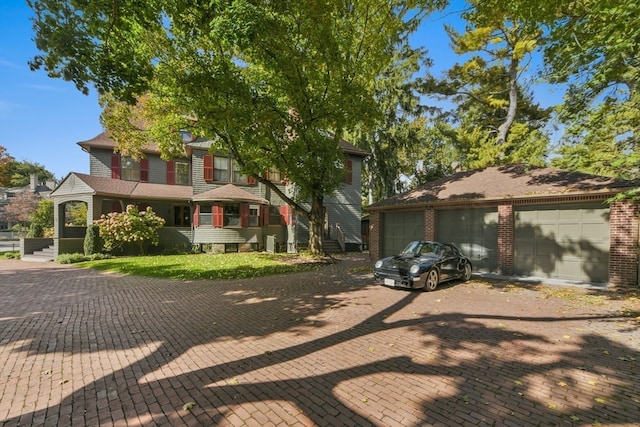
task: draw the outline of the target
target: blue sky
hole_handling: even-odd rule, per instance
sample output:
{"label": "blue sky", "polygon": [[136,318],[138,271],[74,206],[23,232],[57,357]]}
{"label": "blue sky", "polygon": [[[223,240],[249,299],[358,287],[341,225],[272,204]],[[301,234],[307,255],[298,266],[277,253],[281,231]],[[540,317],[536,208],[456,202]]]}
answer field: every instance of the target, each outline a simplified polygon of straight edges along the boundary
{"label": "blue sky", "polygon": [[[103,130],[99,122],[100,108],[94,90],[87,97],[78,91],[71,82],[49,78],[44,71],[30,72],[27,62],[38,53],[32,38],[31,11],[24,0],[3,0],[0,4],[0,145],[7,149],[8,154],[21,161],[27,161],[43,165],[60,180],[70,172],[88,173],[89,165],[88,155],[75,143],[92,138]],[[447,13],[431,16],[425,22],[421,31],[412,39],[417,43],[425,44],[429,55],[435,62],[435,69],[445,69],[455,62],[442,27],[445,22],[450,23],[455,16],[449,12],[460,11],[462,2],[453,0],[454,5]],[[550,98],[558,97],[547,93]],[[550,104],[541,100],[543,105]]]}

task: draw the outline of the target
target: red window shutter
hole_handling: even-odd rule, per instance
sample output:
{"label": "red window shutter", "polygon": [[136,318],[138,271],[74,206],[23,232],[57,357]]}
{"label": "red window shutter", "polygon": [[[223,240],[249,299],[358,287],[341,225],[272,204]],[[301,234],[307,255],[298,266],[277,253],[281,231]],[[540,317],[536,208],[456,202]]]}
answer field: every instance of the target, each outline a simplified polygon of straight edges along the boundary
{"label": "red window shutter", "polygon": [[140,182],[148,182],[149,180],[149,160],[150,159],[146,158],[145,159],[141,159],[140,164]]}
{"label": "red window shutter", "polygon": [[270,207],[267,205],[261,205],[261,225],[264,226],[269,225],[269,223]]}
{"label": "red window shutter", "polygon": [[248,227],[249,225],[250,208],[248,203],[241,203],[240,208],[240,219],[241,227]]}
{"label": "red window shutter", "polygon": [[121,167],[120,159],[121,161],[120,155],[116,154],[115,154],[111,156],[111,178],[114,179],[120,179],[120,165]]}
{"label": "red window shutter", "polygon": [[214,203],[213,208],[213,226],[216,227],[223,227],[224,223],[224,209],[222,204],[218,203]]}
{"label": "red window shutter", "polygon": [[279,207],[279,209],[281,217],[281,224],[284,225],[288,225],[293,223],[292,221],[291,214],[291,210],[289,205],[284,205]]}
{"label": "red window shutter", "polygon": [[194,210],[193,219],[193,223],[194,227],[199,227],[199,221],[200,209],[200,205],[198,204],[196,204]]}
{"label": "red window shutter", "polygon": [[252,176],[247,175],[247,184],[251,185],[255,185],[257,183],[256,179]]}
{"label": "red window shutter", "polygon": [[214,170],[213,155],[209,154],[205,154],[203,157],[203,179],[206,181],[213,181],[214,175]]}
{"label": "red window shutter", "polygon": [[353,180],[353,164],[352,160],[348,159],[347,159],[345,163],[346,171],[346,177],[345,182],[348,184],[352,184]]}
{"label": "red window shutter", "polygon": [[174,185],[175,183],[175,168],[174,161],[170,160],[172,161],[167,161],[166,166],[166,180],[168,185]]}

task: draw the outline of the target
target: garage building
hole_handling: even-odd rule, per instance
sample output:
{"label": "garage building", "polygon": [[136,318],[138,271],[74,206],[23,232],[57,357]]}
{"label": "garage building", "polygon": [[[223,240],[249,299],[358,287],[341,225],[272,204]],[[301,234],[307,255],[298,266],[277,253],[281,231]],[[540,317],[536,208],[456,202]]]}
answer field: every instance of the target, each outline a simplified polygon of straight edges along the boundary
{"label": "garage building", "polygon": [[475,271],[512,276],[551,278],[583,283],[608,284],[614,287],[638,287],[639,229],[639,207],[637,202],[623,201],[610,202],[611,198],[620,192],[639,187],[640,183],[549,168],[534,168],[521,165],[507,165],[471,171],[463,171],[371,205],[368,209],[370,214],[369,246],[372,259],[376,259],[398,253],[409,241],[422,239],[452,242],[472,259]]}

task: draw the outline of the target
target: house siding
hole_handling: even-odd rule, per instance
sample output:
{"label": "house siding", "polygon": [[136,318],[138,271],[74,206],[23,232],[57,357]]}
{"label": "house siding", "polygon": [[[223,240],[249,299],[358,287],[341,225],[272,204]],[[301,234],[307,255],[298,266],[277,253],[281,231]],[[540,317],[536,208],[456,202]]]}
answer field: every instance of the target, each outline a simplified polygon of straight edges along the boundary
{"label": "house siding", "polygon": [[107,178],[111,178],[111,168],[110,163],[113,152],[109,150],[104,150],[93,148],[89,151],[90,159],[90,175],[95,176]]}
{"label": "house siding", "polygon": [[[173,247],[183,247],[195,244],[245,244],[242,249],[264,248],[266,236],[274,236],[280,250],[296,251],[299,243],[306,244],[308,240],[308,225],[296,214],[294,222],[284,225],[279,222],[258,227],[236,228],[217,228],[209,226],[180,227],[188,222],[174,222],[174,206],[188,206],[193,220],[194,202],[187,200],[170,200],[164,197],[160,188],[146,199],[131,196],[140,188],[140,195],[145,190],[131,182],[119,181],[123,174],[112,175],[112,168],[114,152],[109,143],[102,140],[97,143],[88,140],[80,145],[89,153],[90,176],[114,181],[85,180],[74,173],[70,175],[62,188],[57,189],[54,196],[57,239],[75,237],[75,233],[64,228],[64,207],[68,201],[82,200],[88,204],[87,226],[104,213],[113,211],[114,207],[124,210],[127,205],[146,205],[151,207],[157,215],[165,219],[165,226],[160,233],[161,250]],[[344,234],[347,250],[361,250],[361,169],[364,152],[346,155],[353,175],[336,193],[324,198],[331,226],[339,224]],[[174,159],[187,161],[190,166],[190,195],[196,196],[202,193],[219,188],[230,183],[257,197],[266,200],[272,207],[280,207],[286,204],[277,192],[261,183],[233,182],[233,169],[231,160],[229,170],[230,178],[228,182],[210,182],[204,180],[204,155],[209,153],[210,142],[203,139],[186,144],[189,157]],[[162,160],[158,153],[145,153],[145,183],[168,185],[167,161]],[[294,199],[295,185],[285,181],[278,185],[279,190]],[[219,156],[230,157],[223,154],[213,154]],[[173,194],[184,194],[176,190]],[[165,190],[172,192],[175,188]]]}

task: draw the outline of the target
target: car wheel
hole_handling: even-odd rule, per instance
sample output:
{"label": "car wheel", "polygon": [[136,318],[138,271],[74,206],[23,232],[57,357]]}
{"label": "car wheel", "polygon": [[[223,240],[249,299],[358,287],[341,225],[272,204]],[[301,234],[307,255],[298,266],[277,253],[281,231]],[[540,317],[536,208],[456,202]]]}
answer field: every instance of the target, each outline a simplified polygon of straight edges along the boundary
{"label": "car wheel", "polygon": [[434,268],[427,272],[424,289],[426,291],[434,291],[437,287],[439,283],[439,275],[438,271]]}
{"label": "car wheel", "polygon": [[472,272],[472,268],[470,263],[466,263],[463,268],[463,275],[462,279],[463,281],[467,281],[471,278]]}

